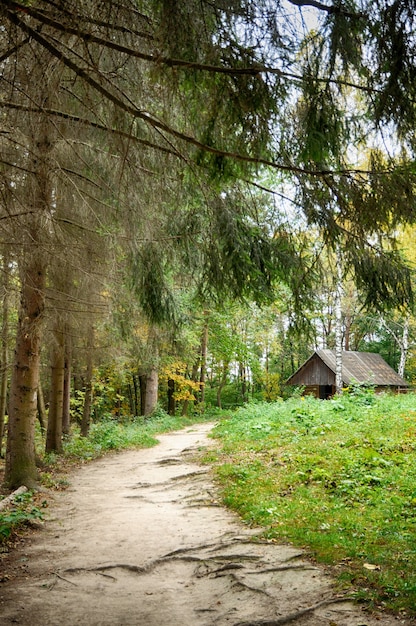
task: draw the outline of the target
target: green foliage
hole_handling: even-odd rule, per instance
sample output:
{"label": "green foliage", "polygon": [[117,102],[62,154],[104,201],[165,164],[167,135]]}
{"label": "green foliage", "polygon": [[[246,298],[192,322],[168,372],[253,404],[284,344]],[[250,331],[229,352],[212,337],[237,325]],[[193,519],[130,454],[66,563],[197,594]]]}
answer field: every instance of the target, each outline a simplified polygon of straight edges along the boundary
{"label": "green foliage", "polygon": [[360,597],[379,606],[416,615],[416,555],[414,549],[414,535],[416,528],[416,396],[412,394],[397,396],[376,396],[371,389],[353,387],[348,394],[331,401],[320,401],[313,398],[292,399],[273,404],[255,404],[242,408],[216,428],[215,435],[220,438],[222,447],[217,453],[217,474],[222,485],[224,501],[240,513],[248,523],[267,527],[266,537],[308,547],[319,561],[337,565],[341,584],[349,583]]}
{"label": "green foliage", "polygon": [[126,449],[151,447],[157,444],[156,435],[162,433],[182,428],[194,422],[200,422],[209,421],[216,412],[215,410],[185,418],[168,415],[161,407],[157,406],[154,412],[145,418],[141,417],[133,418],[127,423],[121,423],[110,415],[91,425],[89,437],[81,437],[78,428],[74,429],[69,439],[64,442],[64,456],[70,458],[88,460],[99,457],[109,451]]}
{"label": "green foliage", "polygon": [[71,416],[79,423],[81,422],[85,397],[85,392],[81,390],[77,389],[71,393],[70,402],[70,408]]}
{"label": "green foliage", "polygon": [[43,513],[37,506],[33,506],[33,492],[27,492],[16,497],[13,503],[9,508],[2,512],[0,512],[0,544],[4,543],[10,539],[14,533],[24,526],[28,526],[35,521],[43,520]]}
{"label": "green foliage", "polygon": [[173,321],[175,314],[175,302],[173,292],[173,285],[169,279],[170,269],[168,257],[168,250],[152,242],[143,245],[137,253],[132,261],[131,268],[131,289],[136,293],[144,313],[148,320],[153,323],[160,324]]}

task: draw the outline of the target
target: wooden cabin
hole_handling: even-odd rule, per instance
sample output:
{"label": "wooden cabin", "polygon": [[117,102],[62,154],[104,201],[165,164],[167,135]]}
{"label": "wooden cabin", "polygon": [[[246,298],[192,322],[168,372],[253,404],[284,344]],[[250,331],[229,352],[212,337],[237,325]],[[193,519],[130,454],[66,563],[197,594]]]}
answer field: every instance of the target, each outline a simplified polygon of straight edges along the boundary
{"label": "wooden cabin", "polygon": [[[407,391],[409,386],[404,379],[397,374],[384,360],[380,355],[376,353],[349,351],[342,351],[342,380],[345,387],[353,383],[374,385],[376,391],[391,390],[398,392]],[[304,395],[313,395],[318,398],[325,399],[332,397],[335,392],[335,384],[336,362],[335,350],[317,350],[285,383],[289,385],[305,386]]]}

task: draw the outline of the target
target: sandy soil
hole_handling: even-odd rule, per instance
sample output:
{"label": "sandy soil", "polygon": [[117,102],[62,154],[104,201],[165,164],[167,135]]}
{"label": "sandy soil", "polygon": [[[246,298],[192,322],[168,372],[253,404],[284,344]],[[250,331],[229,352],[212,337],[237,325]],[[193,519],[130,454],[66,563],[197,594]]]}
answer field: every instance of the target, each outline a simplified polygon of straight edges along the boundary
{"label": "sandy soil", "polygon": [[210,444],[207,434],[211,426],[204,424],[160,437],[160,445],[152,449],[125,452],[107,457],[82,467],[72,474],[70,489],[54,496],[47,522],[27,543],[16,550],[10,563],[10,579],[0,585],[0,624],[17,624],[31,626],[232,626],[275,626],[288,623],[312,626],[392,626],[411,623],[391,616],[367,615],[361,608],[338,596],[330,579],[323,570],[308,561],[299,549],[268,543],[254,543],[250,540],[254,531],[243,525],[236,516],[219,505],[208,468],[198,465],[194,460],[196,451]]}

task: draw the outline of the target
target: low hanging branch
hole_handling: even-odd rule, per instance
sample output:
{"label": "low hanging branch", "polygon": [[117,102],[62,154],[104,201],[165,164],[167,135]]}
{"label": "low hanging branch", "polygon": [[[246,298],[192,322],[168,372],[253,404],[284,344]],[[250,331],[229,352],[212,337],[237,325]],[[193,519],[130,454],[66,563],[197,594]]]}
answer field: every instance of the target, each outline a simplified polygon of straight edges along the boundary
{"label": "low hanging branch", "polygon": [[[317,177],[323,177],[333,174],[343,175],[350,174],[368,174],[369,172],[355,168],[350,168],[334,171],[328,168],[318,169],[310,169],[295,165],[291,163],[287,164],[220,149],[200,141],[196,138],[179,131],[148,113],[141,110],[134,106],[131,101],[127,102],[92,77],[87,70],[82,68],[74,62],[38,31],[31,27],[12,10],[4,8],[4,11],[11,22],[36,41],[52,55],[60,61],[90,86],[118,108],[136,119],[140,119],[157,131],[161,131],[203,151],[221,157],[228,158],[238,161],[271,167],[277,170]],[[15,3],[8,2],[9,7]]]}

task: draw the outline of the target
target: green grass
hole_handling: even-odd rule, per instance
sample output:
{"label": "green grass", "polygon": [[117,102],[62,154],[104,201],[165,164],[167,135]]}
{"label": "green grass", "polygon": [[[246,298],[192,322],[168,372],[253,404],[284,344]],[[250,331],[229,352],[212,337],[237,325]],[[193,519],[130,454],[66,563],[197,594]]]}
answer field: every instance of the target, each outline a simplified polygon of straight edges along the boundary
{"label": "green grass", "polygon": [[354,394],[330,401],[320,401],[313,398],[296,399],[269,404],[253,404],[241,409],[217,427],[214,434],[220,439],[221,447],[216,454],[210,453],[209,460],[214,461],[226,504],[240,513],[246,523],[264,526],[266,537],[305,547],[319,562],[337,566],[340,584],[355,590],[357,597],[389,610],[416,616],[416,396],[412,394],[399,396],[374,396],[371,391],[355,390]]}

